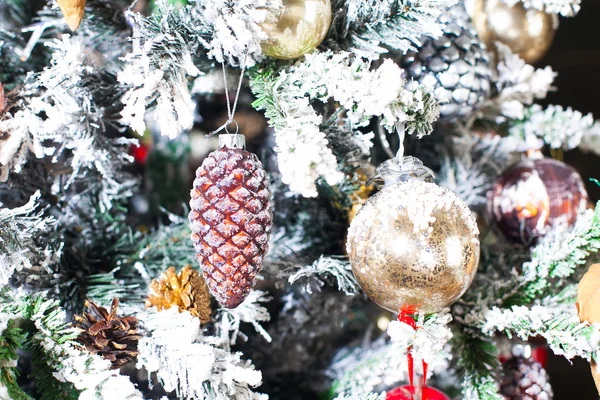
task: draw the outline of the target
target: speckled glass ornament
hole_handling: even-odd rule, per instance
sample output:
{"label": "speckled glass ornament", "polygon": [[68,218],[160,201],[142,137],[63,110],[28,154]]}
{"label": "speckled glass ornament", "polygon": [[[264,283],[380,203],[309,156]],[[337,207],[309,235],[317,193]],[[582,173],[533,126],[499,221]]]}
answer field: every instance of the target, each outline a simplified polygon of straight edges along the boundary
{"label": "speckled glass ornament", "polygon": [[368,200],[351,223],[348,236],[347,247],[354,275],[362,288],[372,301],[384,308],[396,313],[404,309],[428,313],[439,311],[455,302],[469,287],[476,272],[479,260],[479,242],[477,225],[469,209],[454,193],[433,183],[417,180],[390,184]]}
{"label": "speckled glass ornament", "polygon": [[514,241],[526,244],[532,244],[536,238],[545,235],[551,226],[561,219],[571,224],[575,222],[577,215],[586,208],[587,200],[587,194],[582,179],[575,170],[563,162],[551,159],[525,159],[506,170],[495,183],[492,189],[488,194],[488,209],[490,217],[506,237]]}
{"label": "speckled glass ornament", "polygon": [[410,51],[402,58],[401,65],[406,71],[407,78],[411,78],[423,84],[437,88],[444,93],[447,100],[441,104],[440,113],[440,119],[450,121],[460,118],[469,116],[490,96],[492,69],[485,44],[479,39],[462,5],[457,5],[441,14],[437,21],[444,25],[444,32],[441,37],[434,39],[428,37],[422,38],[422,47],[416,52]]}
{"label": "speckled glass ornament", "polygon": [[269,38],[261,43],[261,47],[265,55],[279,59],[295,59],[315,49],[324,39],[330,27],[332,18],[331,0],[282,0],[283,7],[275,13],[271,12],[266,21],[260,25]]}

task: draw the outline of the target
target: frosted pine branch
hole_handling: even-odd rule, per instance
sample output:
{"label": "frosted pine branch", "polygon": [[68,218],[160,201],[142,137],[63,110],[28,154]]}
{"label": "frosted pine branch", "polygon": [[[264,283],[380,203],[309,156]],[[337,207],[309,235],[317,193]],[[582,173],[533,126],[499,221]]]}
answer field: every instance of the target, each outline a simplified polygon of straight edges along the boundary
{"label": "frosted pine branch", "polygon": [[200,21],[195,21],[189,7],[177,11],[164,0],[156,2],[160,13],[146,18],[139,13],[129,12],[127,16],[133,23],[132,51],[124,57],[125,67],[118,75],[119,82],[131,88],[124,94],[122,101],[125,106],[121,112],[124,123],[140,134],[144,134],[146,108],[151,104],[156,103],[155,117],[162,135],[176,137],[182,131],[192,127],[194,105],[188,87],[188,76],[193,77],[199,75],[200,71],[194,63],[193,57],[199,50],[200,44],[205,40],[201,37],[205,32]]}
{"label": "frosted pine branch", "polygon": [[331,277],[336,281],[338,289],[348,295],[354,294],[358,292],[359,288],[348,260],[339,258],[322,256],[312,264],[304,266],[294,273],[288,278],[288,282],[292,284],[301,279],[308,278],[309,282],[305,285],[305,289],[308,293],[312,293],[310,281],[316,282],[318,288],[325,285],[325,281],[319,277],[323,276],[324,278]]}
{"label": "frosted pine branch", "polygon": [[[194,106],[189,89],[189,79],[200,75],[214,65],[211,59],[234,66],[244,63],[249,67],[263,59],[260,43],[267,36],[258,25],[268,17],[268,9],[276,11],[281,5],[281,0],[245,0],[232,2],[225,0],[212,1],[204,0],[195,0],[182,9],[176,10],[165,0],[158,0],[157,5],[158,13],[149,17],[129,11],[128,16],[133,23],[133,50],[125,58],[126,66],[119,74],[119,81],[131,88],[123,97],[124,108],[122,112],[123,122],[141,134],[146,130],[145,117],[147,108],[155,104],[154,117],[158,124],[161,134],[172,138],[192,127],[194,120]],[[202,92],[203,88],[197,87],[196,92]]]}
{"label": "frosted pine branch", "polygon": [[66,320],[66,313],[60,307],[56,300],[47,299],[44,294],[29,295],[17,294],[3,297],[0,306],[0,312],[11,314],[13,319],[29,321],[35,328],[28,340],[29,346],[33,348],[34,356],[43,354],[45,364],[53,370],[53,378],[60,382],[71,383],[79,393],[79,399],[96,399],[117,398],[127,400],[142,400],[142,395],[130,381],[128,377],[120,375],[118,371],[111,369],[112,365],[110,361],[89,352],[80,350],[80,346],[73,341],[79,333]]}
{"label": "frosted pine branch", "polygon": [[448,146],[441,149],[442,164],[438,176],[438,183],[454,192],[470,207],[480,207],[486,204],[486,194],[494,181],[509,165],[517,149],[515,140],[498,136],[480,138],[474,135],[467,134],[463,136],[453,138]]}
{"label": "frosted pine branch", "polygon": [[505,400],[504,396],[498,393],[498,384],[492,375],[485,375],[481,376],[476,374],[469,374],[471,373],[465,375],[463,382],[463,387],[462,392],[464,400]]}
{"label": "frosted pine branch", "polygon": [[29,200],[25,205],[13,209],[3,208],[0,202],[0,287],[6,285],[15,270],[31,267],[33,254],[32,253],[37,247],[33,240],[38,235],[42,234],[51,228],[54,222],[53,218],[43,218],[41,212],[36,212],[37,204],[40,194],[38,190]]}
{"label": "frosted pine branch", "polygon": [[453,0],[434,0],[420,1],[402,0],[398,1],[392,0],[378,1],[338,0],[333,2],[333,10],[337,10],[326,46],[335,49],[344,49],[365,58],[378,59],[382,53],[387,53],[389,49],[405,52],[409,50],[416,50],[420,45],[422,36],[428,36],[434,38],[441,36],[443,25],[437,22],[437,17],[446,9],[457,2]]}
{"label": "frosted pine branch", "polygon": [[[46,44],[53,51],[50,65],[38,74],[30,73],[17,95],[17,103],[0,122],[0,129],[8,138],[0,149],[0,174],[6,179],[9,169],[20,172],[30,153],[39,158],[47,157],[54,164],[60,164],[59,170],[68,171],[63,179],[57,179],[54,190],[67,189],[76,182],[85,180],[88,190],[95,190],[101,200],[100,206],[106,209],[111,207],[113,201],[127,195],[133,184],[119,167],[133,159],[126,153],[126,147],[133,142],[124,138],[110,139],[104,136],[105,125],[111,121],[104,113],[104,106],[96,103],[97,97],[112,104],[117,91],[115,87],[106,89],[103,72],[94,69],[83,42],[65,35]],[[90,174],[98,174],[100,179],[91,179]]]}
{"label": "frosted pine branch", "polygon": [[254,106],[263,110],[276,132],[276,150],[283,182],[289,185],[291,190],[307,197],[317,196],[315,182],[320,176],[331,185],[339,184],[343,178],[325,135],[320,129],[322,118],[310,104],[309,99],[325,101],[331,98],[340,104],[347,114],[348,123],[355,127],[366,126],[372,117],[380,117],[384,126],[390,131],[398,124],[404,124],[407,133],[421,136],[431,133],[433,123],[439,115],[439,106],[431,89],[415,85],[407,86],[401,77],[402,70],[388,59],[376,70],[370,71],[370,63],[345,52],[337,53],[326,52],[308,54],[305,59],[286,69],[277,72],[267,68],[255,74],[251,80],[251,85],[258,99]]}
{"label": "frosted pine branch", "polygon": [[572,229],[565,226],[559,226],[550,231],[532,250],[532,260],[523,265],[523,286],[519,291],[523,296],[528,296],[532,299],[545,292],[552,286],[559,287],[564,280],[573,274],[576,268],[584,264],[589,254],[600,249],[600,207],[596,207],[596,211],[586,210],[578,216],[576,223]]}
{"label": "frosted pine branch", "polygon": [[545,307],[538,304],[530,308],[522,306],[516,306],[504,310],[494,307],[485,314],[486,320],[482,331],[491,335],[496,331],[510,335],[514,334],[524,340],[533,337],[540,336],[544,338],[554,353],[571,359],[577,356],[589,359],[593,357],[597,359],[600,354],[600,325],[590,325],[586,322],[580,322],[575,306],[571,305],[567,310],[563,307]]}
{"label": "frosted pine branch", "polygon": [[281,0],[243,0],[239,1],[219,0],[194,0],[192,10],[194,19],[202,21],[210,32],[210,37],[202,44],[208,51],[208,56],[219,62],[226,62],[233,66],[246,62],[246,66],[251,67],[257,62],[263,59],[260,43],[268,38],[266,33],[262,30],[259,24],[266,21],[269,16],[269,11],[276,16],[282,5]]}
{"label": "frosted pine branch", "polygon": [[534,9],[543,11],[554,14],[559,14],[564,17],[571,17],[576,15],[580,9],[581,0],[503,0],[503,2],[512,7],[512,6],[521,1],[526,9]]}
{"label": "frosted pine branch", "polygon": [[585,115],[568,107],[564,110],[561,106],[551,105],[544,109],[538,105],[534,105],[526,110],[522,119],[513,123],[510,129],[510,135],[526,142],[533,142],[537,139],[554,149],[561,148],[567,150],[571,150],[583,144],[583,149],[600,155],[600,124],[596,122],[591,114]]}
{"label": "frosted pine branch", "polygon": [[251,290],[246,299],[237,307],[233,309],[220,308],[217,313],[215,325],[217,330],[217,335],[222,338],[224,343],[234,345],[238,336],[242,336],[245,340],[247,338],[240,331],[240,322],[251,323],[257,332],[261,334],[266,341],[271,342],[271,337],[262,326],[261,323],[270,321],[270,315],[267,309],[260,303],[265,303],[271,300],[267,293],[259,290]]}
{"label": "frosted pine branch", "polygon": [[552,84],[557,74],[548,66],[542,69],[536,69],[532,66],[528,64],[516,54],[507,46],[499,42],[495,44],[498,54],[499,61],[497,69],[498,73],[496,81],[496,86],[498,95],[490,101],[486,108],[486,112],[490,117],[497,113],[498,114],[511,119],[524,119],[525,107],[531,105],[537,99],[544,99],[549,91],[553,90]]}
{"label": "frosted pine branch", "polygon": [[145,367],[149,374],[156,372],[158,378],[166,391],[175,391],[179,398],[199,399],[210,398],[217,400],[266,400],[266,396],[254,392],[252,388],[261,385],[262,376],[249,361],[242,360],[240,353],[232,353],[213,344],[220,341],[215,337],[203,337],[199,319],[186,312],[179,313],[175,307],[161,312],[149,312],[144,319],[146,334],[139,342],[138,368]]}

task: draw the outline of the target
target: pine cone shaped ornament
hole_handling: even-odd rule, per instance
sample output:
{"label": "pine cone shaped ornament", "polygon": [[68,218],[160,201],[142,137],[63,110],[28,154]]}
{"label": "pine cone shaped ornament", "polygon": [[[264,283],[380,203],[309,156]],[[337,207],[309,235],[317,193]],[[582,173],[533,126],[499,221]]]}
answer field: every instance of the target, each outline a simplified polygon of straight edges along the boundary
{"label": "pine cone shaped ornament", "polygon": [[163,310],[168,309],[174,306],[178,307],[179,311],[187,310],[193,315],[199,318],[202,323],[206,323],[210,321],[211,310],[210,305],[210,295],[206,283],[198,271],[187,265],[177,274],[174,267],[169,267],[165,273],[161,274],[160,279],[155,279],[151,282],[150,289],[150,293],[146,301],[147,308],[154,306],[159,310]]}
{"label": "pine cone shaped ornament", "polygon": [[251,289],[262,266],[263,259],[268,250],[268,241],[272,226],[272,205],[269,181],[266,173],[257,157],[244,149],[245,145],[244,135],[220,135],[220,148],[209,155],[198,169],[191,194],[189,218],[192,232],[191,236],[204,277],[211,292],[221,305],[227,308],[235,308],[243,301]]}
{"label": "pine cone shaped ornament", "polygon": [[503,365],[503,371],[500,392],[507,400],[549,400],[553,398],[553,392],[549,381],[549,377],[547,373],[539,363],[531,359],[520,356],[515,356],[508,360]]}
{"label": "pine cone shaped ornament", "polygon": [[421,38],[422,46],[418,52],[409,51],[402,60],[401,65],[406,71],[407,77],[426,85],[441,89],[445,92],[447,102],[442,102],[440,110],[440,120],[452,121],[472,114],[490,95],[491,87],[492,68],[485,44],[479,39],[463,5],[459,4],[442,13],[437,21],[445,25],[443,36],[437,39],[427,37]]}
{"label": "pine cone shaped ornament", "polygon": [[85,301],[85,306],[91,311],[78,315],[74,315],[75,322],[74,324],[81,332],[77,339],[90,353],[97,353],[101,355],[112,362],[112,368],[115,369],[124,365],[136,357],[138,353],[137,349],[138,341],[142,336],[137,333],[138,319],[132,316],[118,317],[117,312],[119,301],[115,298],[112,303],[110,313],[104,307],[100,307],[88,300]]}

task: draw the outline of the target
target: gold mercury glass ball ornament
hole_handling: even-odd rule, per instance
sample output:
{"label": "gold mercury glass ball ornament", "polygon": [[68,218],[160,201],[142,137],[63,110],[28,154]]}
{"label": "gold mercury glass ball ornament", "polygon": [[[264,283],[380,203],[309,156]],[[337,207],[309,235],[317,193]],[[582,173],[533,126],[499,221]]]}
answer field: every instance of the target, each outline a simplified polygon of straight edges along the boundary
{"label": "gold mercury glass ball ornament", "polygon": [[475,0],[471,13],[473,24],[479,36],[492,50],[495,42],[501,42],[509,47],[529,64],[533,64],[544,56],[552,43],[558,24],[558,17],[554,14],[532,9],[525,9],[522,2],[518,2],[512,7],[507,5],[501,0]]}
{"label": "gold mercury glass ball ornament", "polygon": [[269,38],[261,43],[261,47],[265,55],[279,59],[295,59],[315,49],[324,39],[330,27],[332,19],[332,10],[330,0],[282,0],[283,8],[271,13],[260,26],[266,33]]}
{"label": "gold mercury glass ball ornament", "polygon": [[395,313],[405,310],[428,313],[437,312],[450,305],[463,295],[470,285],[477,270],[480,248],[477,225],[467,205],[452,192],[435,184],[421,180],[409,180],[388,185],[367,201],[351,223],[348,235],[347,248],[353,272],[359,284],[372,301],[382,307]]}

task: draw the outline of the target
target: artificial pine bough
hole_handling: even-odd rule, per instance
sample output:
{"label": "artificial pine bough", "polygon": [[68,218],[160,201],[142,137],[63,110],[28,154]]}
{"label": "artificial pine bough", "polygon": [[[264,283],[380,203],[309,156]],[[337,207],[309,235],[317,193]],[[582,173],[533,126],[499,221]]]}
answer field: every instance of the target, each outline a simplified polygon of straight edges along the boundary
{"label": "artificial pine bough", "polygon": [[[600,155],[600,123],[569,107],[535,104],[554,89],[555,71],[528,65],[512,42],[483,45],[491,27],[472,23],[495,2],[485,1],[469,15],[462,1],[444,0],[156,0],[9,0],[0,2],[0,399],[254,399],[398,399],[430,384],[456,398],[483,400],[551,396],[546,374],[540,364],[521,355],[501,364],[503,338],[544,340],[555,354],[600,361],[600,327],[588,311],[595,297],[576,307],[578,284],[600,248],[600,212],[581,190],[575,203],[552,173],[541,179],[535,169],[508,168],[521,159],[577,149]],[[248,149],[221,150],[208,157],[210,168],[200,169],[192,194],[191,213],[184,207],[192,182],[189,159],[197,166],[214,147],[202,134],[224,124],[222,131],[247,135]],[[547,20],[574,16],[580,9],[579,0],[509,0],[502,4],[520,15],[540,15]],[[467,266],[465,287],[451,287],[451,280],[432,280],[444,270]],[[468,264],[452,228],[465,223],[472,237]],[[391,295],[392,313],[379,309],[362,294],[367,283],[369,296]],[[360,244],[361,262],[344,250],[350,223],[354,250]],[[502,195],[502,208],[487,207],[492,187]],[[467,211],[444,225],[451,204]],[[457,196],[432,196],[436,182]],[[258,139],[245,120],[260,120]],[[496,225],[512,226],[513,234],[504,236]],[[437,306],[420,313],[425,297]],[[440,292],[456,293],[449,302],[440,297]],[[364,227],[375,223],[383,229],[365,232]],[[382,187],[374,175],[389,178]],[[368,273],[375,263],[381,273]]]}

